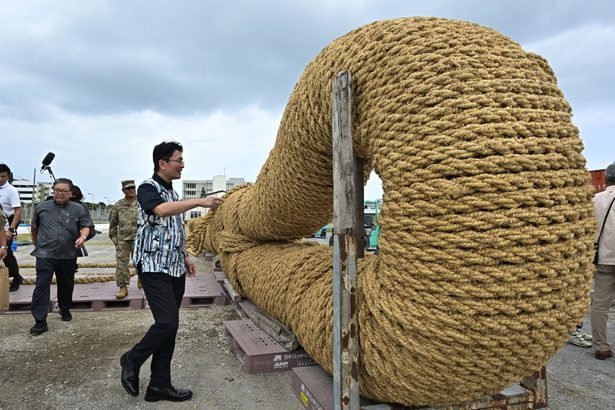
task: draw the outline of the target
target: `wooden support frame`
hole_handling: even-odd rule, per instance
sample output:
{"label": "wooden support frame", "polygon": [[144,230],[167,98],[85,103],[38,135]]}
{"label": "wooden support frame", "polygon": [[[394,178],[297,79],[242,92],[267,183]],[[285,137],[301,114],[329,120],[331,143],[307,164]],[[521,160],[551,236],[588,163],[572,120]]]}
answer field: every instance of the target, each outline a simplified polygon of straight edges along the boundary
{"label": "wooden support frame", "polygon": [[334,312],[333,323],[333,387],[334,409],[359,409],[359,333],[358,324],[357,257],[363,254],[362,238],[363,224],[363,202],[362,163],[353,158],[351,127],[351,102],[352,98],[351,87],[351,72],[343,71],[333,78],[332,104],[333,169],[334,203],[333,296],[333,308]]}

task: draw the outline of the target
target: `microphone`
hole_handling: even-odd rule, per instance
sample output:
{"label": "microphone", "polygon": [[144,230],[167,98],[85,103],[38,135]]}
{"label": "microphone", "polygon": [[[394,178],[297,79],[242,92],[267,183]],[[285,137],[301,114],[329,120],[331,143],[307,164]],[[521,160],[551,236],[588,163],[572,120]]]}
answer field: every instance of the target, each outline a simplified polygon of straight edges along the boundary
{"label": "microphone", "polygon": [[52,152],[49,152],[44,158],[42,162],[42,164],[41,171],[45,170],[51,163],[53,160],[55,156],[56,155]]}

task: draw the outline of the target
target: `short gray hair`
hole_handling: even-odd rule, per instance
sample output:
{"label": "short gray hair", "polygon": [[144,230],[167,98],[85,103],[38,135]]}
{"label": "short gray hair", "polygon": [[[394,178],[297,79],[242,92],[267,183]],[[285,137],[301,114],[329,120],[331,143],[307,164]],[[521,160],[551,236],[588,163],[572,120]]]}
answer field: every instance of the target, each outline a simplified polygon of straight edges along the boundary
{"label": "short gray hair", "polygon": [[606,185],[615,185],[615,162],[614,162],[607,167],[605,171],[605,179]]}

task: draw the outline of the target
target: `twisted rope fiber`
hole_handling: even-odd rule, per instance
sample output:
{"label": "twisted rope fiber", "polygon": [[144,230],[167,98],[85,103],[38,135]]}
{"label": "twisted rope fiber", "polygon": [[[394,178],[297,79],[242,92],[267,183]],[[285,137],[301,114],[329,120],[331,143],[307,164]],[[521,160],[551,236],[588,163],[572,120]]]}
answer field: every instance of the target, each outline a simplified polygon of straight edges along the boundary
{"label": "twisted rope fiber", "polygon": [[309,64],[292,93],[282,119],[275,144],[255,184],[227,194],[218,210],[190,224],[189,244],[193,252],[219,252],[224,271],[237,291],[291,327],[308,353],[328,371],[332,372],[332,250],[296,240],[311,233],[332,219],[331,86],[333,76],[346,68],[353,74],[353,141],[355,154],[366,161],[366,176],[373,167],[382,180],[384,193],[381,217],[380,255],[359,260],[360,376],[362,394],[378,400],[413,405],[450,405],[493,394],[541,367],[563,344],[588,307],[594,225],[592,196],[577,128],[571,122],[571,112],[546,61],[493,30],[466,22],[426,18],[407,18],[370,23],[332,42]]}
{"label": "twisted rope fiber", "polygon": [[[116,281],[116,274],[100,273],[89,273],[87,274],[75,276],[74,281],[75,284],[85,284],[90,283],[103,282]],[[31,276],[23,275],[23,280],[22,284],[27,285],[32,285],[36,284],[36,276]],[[52,279],[52,283],[56,283],[55,274]],[[130,275],[131,277],[137,274],[131,271]]]}
{"label": "twisted rope fiber", "polygon": [[[79,263],[77,268],[114,268],[116,267],[116,263]],[[22,264],[19,264],[19,268],[34,268],[37,266],[33,263],[26,263]]]}

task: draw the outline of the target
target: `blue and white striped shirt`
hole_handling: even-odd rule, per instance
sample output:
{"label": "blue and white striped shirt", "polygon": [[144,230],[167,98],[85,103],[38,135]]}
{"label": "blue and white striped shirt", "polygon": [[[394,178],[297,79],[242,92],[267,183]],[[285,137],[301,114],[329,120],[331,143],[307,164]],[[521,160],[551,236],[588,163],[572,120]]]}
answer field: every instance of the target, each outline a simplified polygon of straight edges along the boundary
{"label": "blue and white striped shirt", "polygon": [[[178,201],[179,197],[170,184],[167,183],[155,174],[153,178],[146,180],[139,186],[138,203],[138,225],[135,242],[133,261],[135,267],[143,273],[152,272],[165,273],[174,277],[180,277],[186,273],[184,245],[185,247],[185,228],[183,214],[166,217],[156,216],[151,210],[154,206],[164,202]],[[150,198],[144,199],[143,191],[152,192],[154,187],[159,198]]]}

